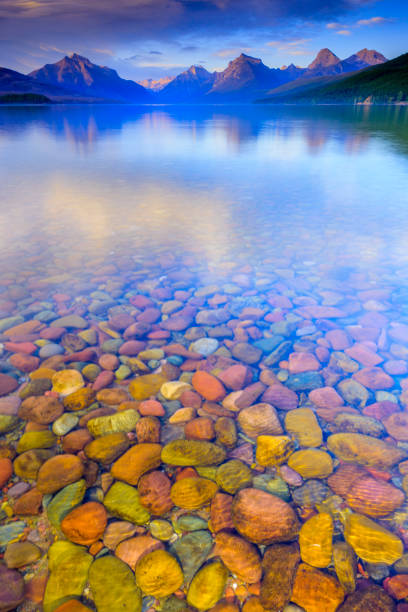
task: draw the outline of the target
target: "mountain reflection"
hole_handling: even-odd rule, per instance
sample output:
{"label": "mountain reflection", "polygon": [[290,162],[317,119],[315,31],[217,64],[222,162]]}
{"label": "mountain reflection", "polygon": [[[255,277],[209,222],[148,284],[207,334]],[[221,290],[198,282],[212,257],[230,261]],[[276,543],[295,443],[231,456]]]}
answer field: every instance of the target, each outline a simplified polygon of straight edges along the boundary
{"label": "mountain reflection", "polygon": [[372,137],[381,134],[404,153],[408,153],[408,108],[399,106],[375,107],[364,106],[352,107],[333,106],[329,107],[271,106],[158,106],[154,107],[125,105],[4,107],[0,109],[0,132],[22,132],[26,130],[39,129],[47,131],[57,139],[62,138],[74,146],[83,154],[92,154],[99,141],[107,138],[118,137],[123,130],[143,127],[144,132],[152,129],[175,134],[188,131],[193,139],[204,137],[206,133],[213,132],[221,139],[221,144],[232,151],[238,152],[245,149],[247,145],[254,145],[266,131],[284,138],[291,138],[295,135],[303,139],[311,153],[320,153],[333,139],[351,154],[364,148]]}

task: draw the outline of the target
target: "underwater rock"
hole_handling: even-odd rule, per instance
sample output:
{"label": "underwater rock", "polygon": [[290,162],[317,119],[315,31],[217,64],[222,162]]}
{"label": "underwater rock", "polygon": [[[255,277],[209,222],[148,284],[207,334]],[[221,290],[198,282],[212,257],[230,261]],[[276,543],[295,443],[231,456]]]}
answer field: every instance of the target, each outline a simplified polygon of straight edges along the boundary
{"label": "underwater rock", "polygon": [[299,547],[297,543],[290,544],[273,544],[266,549],[262,561],[262,565],[264,572],[260,590],[260,603],[263,607],[259,611],[255,608],[252,612],[262,612],[264,608],[274,610],[281,610],[290,601],[292,593],[293,583],[297,567],[300,561]]}
{"label": "underwater rock", "polygon": [[127,451],[112,465],[111,472],[112,476],[116,479],[121,480],[133,485],[137,484],[141,475],[160,466],[161,462],[161,456],[162,446],[158,444],[147,443],[135,445]]}
{"label": "underwater rock", "polygon": [[192,510],[198,509],[210,502],[218,490],[218,485],[211,480],[204,478],[184,478],[175,482],[171,489],[171,498],[174,504],[175,505],[181,508]]}
{"label": "underwater rock", "polygon": [[205,441],[187,440],[174,440],[163,447],[161,455],[161,461],[170,465],[185,466],[198,466],[217,465],[223,462],[226,456],[224,449],[210,442]]}
{"label": "underwater rock", "polygon": [[335,612],[343,601],[345,594],[343,589],[337,580],[333,577],[302,562],[298,568],[296,574],[293,587],[292,600],[294,602],[309,612]]}
{"label": "underwater rock", "polygon": [[115,610],[123,610],[127,612],[141,612],[142,608],[142,598],[140,590],[136,585],[134,574],[127,565],[119,559],[110,555],[97,558],[92,564],[89,570],[89,586],[98,612],[111,612]]}
{"label": "underwater rock", "polygon": [[184,578],[182,570],[174,556],[164,550],[156,550],[143,556],[136,565],[135,572],[136,582],[145,595],[151,595],[157,598],[166,597],[178,590],[183,583]]}
{"label": "underwater rock", "polygon": [[323,512],[308,519],[302,526],[300,530],[299,537],[300,554],[303,562],[315,567],[320,568],[326,567],[332,562],[333,543],[332,543],[334,526],[330,514]]}
{"label": "underwater rock", "polygon": [[349,433],[338,433],[330,436],[327,440],[327,446],[330,451],[340,459],[347,462],[353,462],[358,464],[386,470],[388,469],[406,457],[406,453],[402,450],[382,440],[361,434]]}
{"label": "underwater rock", "polygon": [[261,559],[257,547],[238,536],[225,532],[220,532],[215,536],[216,552],[226,567],[241,580],[246,583],[250,584],[258,582],[261,579],[262,571]]}
{"label": "underwater rock", "polygon": [[403,551],[403,543],[397,536],[363,515],[356,514],[352,514],[347,517],[345,524],[344,536],[346,540],[352,547],[356,554],[362,559],[370,563],[382,563],[391,565],[401,558]]}
{"label": "underwater rock", "polygon": [[216,604],[221,598],[224,592],[228,576],[228,571],[221,561],[212,561],[200,569],[193,578],[187,593],[187,603],[201,611],[207,610]]}

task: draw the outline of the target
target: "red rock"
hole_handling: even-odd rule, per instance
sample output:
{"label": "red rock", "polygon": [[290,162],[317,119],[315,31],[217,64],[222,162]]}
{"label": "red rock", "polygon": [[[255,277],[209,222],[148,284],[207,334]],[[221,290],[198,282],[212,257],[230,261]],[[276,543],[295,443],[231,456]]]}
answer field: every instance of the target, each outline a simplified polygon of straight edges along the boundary
{"label": "red rock", "polygon": [[408,412],[395,412],[383,421],[383,422],[388,434],[394,438],[399,441],[408,441]]}
{"label": "red rock", "polygon": [[233,497],[223,493],[218,493],[211,499],[211,521],[210,525],[212,531],[216,533],[223,530],[234,530],[234,524],[232,520],[232,509]]}
{"label": "red rock", "polygon": [[366,476],[353,481],[352,485],[347,494],[345,499],[350,508],[356,512],[372,517],[377,518],[385,516],[391,513],[403,504],[405,497],[403,491],[384,481],[375,479],[370,476]]}
{"label": "red rock", "polygon": [[110,328],[116,331],[122,331],[134,323],[136,319],[127,313],[121,313],[111,317],[110,317],[108,322]]}
{"label": "red rock", "polygon": [[276,384],[271,386],[266,389],[262,396],[262,401],[271,404],[277,408],[283,410],[291,410],[298,407],[298,397],[295,392],[280,384]]}
{"label": "red rock", "polygon": [[7,395],[15,390],[16,390],[19,385],[15,378],[12,377],[2,373],[0,373],[0,397],[3,396]]}
{"label": "red rock", "polygon": [[309,371],[315,371],[319,369],[320,365],[318,361],[315,356],[311,353],[301,352],[295,352],[290,354],[289,359],[289,370],[291,374],[296,374]]}
{"label": "red rock", "polygon": [[108,370],[104,370],[99,373],[92,385],[92,389],[97,392],[107,387],[113,383],[115,377],[113,372]]}
{"label": "red rock", "polygon": [[192,420],[186,424],[184,428],[185,438],[192,440],[211,440],[215,437],[215,433],[213,421],[208,417],[199,417]]}
{"label": "red rock", "polygon": [[165,514],[174,506],[170,496],[171,482],[164,472],[156,470],[141,476],[138,483],[138,489],[142,503],[153,515],[160,516]]}
{"label": "red rock", "polygon": [[16,353],[11,356],[9,360],[12,365],[19,370],[23,372],[28,373],[33,371],[38,368],[41,360],[37,357],[23,353]]}
{"label": "red rock", "polygon": [[353,339],[358,342],[363,342],[370,341],[375,342],[379,336],[380,332],[379,328],[365,327],[356,325],[354,326],[348,326],[347,329],[348,332]]}
{"label": "red rock", "polygon": [[285,295],[268,294],[267,299],[268,303],[275,308],[290,309],[292,308],[292,304],[290,300]]}
{"label": "red rock", "polygon": [[153,416],[160,417],[165,416],[165,411],[162,405],[159,401],[155,400],[143,400],[139,405],[138,410],[142,416]]}
{"label": "red rock", "polygon": [[214,376],[204,371],[196,371],[192,378],[192,384],[194,388],[201,396],[210,401],[219,402],[226,396],[226,392],[221,382]]}
{"label": "red rock", "polygon": [[388,417],[392,414],[399,411],[399,407],[397,403],[386,400],[374,403],[364,407],[362,411],[365,416],[373,417],[378,420],[382,421]]}
{"label": "red rock", "polygon": [[135,356],[139,354],[145,347],[147,343],[137,340],[130,340],[123,343],[119,350],[119,355],[131,356]]}
{"label": "red rock", "polygon": [[18,341],[17,338],[22,337],[26,335],[35,333],[41,331],[45,327],[44,324],[37,320],[30,320],[10,328],[2,333],[5,337],[14,341]]}
{"label": "red rock", "polygon": [[130,303],[137,308],[143,309],[154,305],[154,304],[151,299],[150,299],[143,295],[134,295],[136,296],[132,296],[129,300]]}
{"label": "red rock", "polygon": [[351,358],[355,360],[364,366],[368,367],[372,367],[382,362],[384,360],[374,352],[370,350],[363,344],[359,343],[355,343],[352,347],[345,350],[345,353]]}
{"label": "red rock", "polygon": [[154,323],[158,321],[161,317],[161,311],[158,309],[154,307],[147,307],[143,312],[138,315],[137,316],[137,321],[140,321],[146,323]]}
{"label": "red rock", "polygon": [[88,430],[89,429],[83,428],[85,429],[78,429],[69,433],[62,438],[62,447],[65,453],[74,454],[85,448],[85,446],[93,440],[91,435]]}
{"label": "red rock", "polygon": [[199,394],[190,390],[188,390],[183,392],[179,399],[179,400],[184,407],[192,407],[198,409],[200,408],[202,403],[202,399]]}
{"label": "red rock", "polygon": [[4,486],[11,477],[13,472],[13,465],[10,459],[8,458],[0,458],[0,488]]}
{"label": "red rock", "polygon": [[335,329],[327,332],[325,336],[334,350],[337,351],[341,351],[349,347],[350,347],[351,343],[349,338],[347,334],[344,330],[339,329]]}
{"label": "red rock", "polygon": [[399,342],[403,344],[408,344],[408,325],[400,323],[392,322],[389,327],[388,332],[388,336],[393,340]]}
{"label": "red rock", "polygon": [[343,406],[344,402],[342,397],[338,394],[334,388],[330,387],[323,387],[311,391],[309,394],[309,399],[317,406],[323,408],[330,408]]}
{"label": "red rock", "polygon": [[151,325],[142,321],[138,321],[130,326],[123,332],[123,336],[126,341],[133,338],[141,338],[147,334],[151,329]]}
{"label": "red rock", "polygon": [[25,354],[30,355],[36,351],[38,347],[34,344],[29,342],[22,342],[18,343],[14,342],[6,342],[4,345],[5,350],[14,353],[21,353]]}
{"label": "red rock", "polygon": [[115,354],[106,353],[102,355],[101,356],[98,361],[99,364],[102,369],[107,370],[113,371],[117,369],[118,368],[120,363],[118,358]]}
{"label": "red rock", "polygon": [[367,388],[371,390],[379,390],[392,388],[394,385],[394,380],[379,367],[373,367],[371,368],[364,368],[352,375],[352,378]]}
{"label": "red rock", "polygon": [[236,410],[240,410],[244,408],[248,407],[255,403],[259,397],[265,390],[265,385],[261,382],[257,382],[250,385],[241,391],[235,393],[237,394],[234,400],[234,403]]}
{"label": "red rock", "polygon": [[384,582],[384,588],[394,599],[398,600],[405,599],[408,595],[408,574],[398,574],[386,579]]}
{"label": "red rock", "polygon": [[337,469],[328,479],[328,484],[335,494],[345,498],[349,490],[352,490],[353,484],[359,479],[366,476],[367,472],[364,467],[358,465],[345,463],[340,465]]}
{"label": "red rock", "polygon": [[96,349],[92,348],[86,348],[82,350],[68,355],[63,356],[63,362],[91,362],[96,361],[97,357]]}
{"label": "red rock", "polygon": [[240,390],[244,387],[249,384],[252,378],[249,368],[240,364],[236,364],[238,365],[233,365],[219,373],[219,378],[224,385],[229,389],[236,391]]}
{"label": "red rock", "polygon": [[203,355],[192,351],[187,350],[183,345],[176,343],[163,346],[163,350],[166,355],[175,355],[194,360],[199,360],[203,359]]}
{"label": "red rock", "polygon": [[363,326],[379,328],[383,328],[388,324],[388,320],[386,316],[378,312],[371,311],[365,314],[358,319],[358,323]]}
{"label": "red rock", "polygon": [[148,339],[155,340],[163,340],[167,339],[171,336],[170,332],[169,332],[165,330],[158,330],[156,331],[151,331],[147,336]]}
{"label": "red rock", "polygon": [[8,396],[10,397],[0,398],[0,414],[9,415],[17,415],[19,407],[21,404],[21,399],[17,396]]}

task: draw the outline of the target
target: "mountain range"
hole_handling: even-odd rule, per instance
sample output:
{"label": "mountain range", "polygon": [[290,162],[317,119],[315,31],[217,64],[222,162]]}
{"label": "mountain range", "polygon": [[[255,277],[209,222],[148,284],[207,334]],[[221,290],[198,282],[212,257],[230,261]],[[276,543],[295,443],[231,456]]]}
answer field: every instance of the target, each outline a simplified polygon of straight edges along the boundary
{"label": "mountain range", "polygon": [[323,86],[342,80],[353,74],[360,74],[373,67],[389,63],[385,57],[377,51],[364,49],[343,60],[328,49],[322,49],[306,69],[292,64],[278,68],[269,68],[260,59],[243,54],[230,62],[225,70],[211,73],[201,66],[193,66],[175,77],[157,80],[147,79],[138,83],[121,78],[115,70],[94,64],[90,60],[75,53],[68,56],[53,64],[48,64],[26,75],[0,67],[0,96],[17,96],[17,101],[24,101],[24,96],[30,95],[43,96],[52,102],[110,102],[148,104],[179,103],[247,103],[262,99],[270,100],[275,96],[286,96]]}

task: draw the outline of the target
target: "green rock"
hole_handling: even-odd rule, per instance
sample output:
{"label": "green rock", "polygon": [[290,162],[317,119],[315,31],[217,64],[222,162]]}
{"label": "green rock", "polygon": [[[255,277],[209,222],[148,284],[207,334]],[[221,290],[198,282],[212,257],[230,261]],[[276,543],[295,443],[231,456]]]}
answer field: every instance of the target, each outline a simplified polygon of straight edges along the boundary
{"label": "green rock", "polygon": [[280,344],[272,351],[269,354],[262,362],[268,367],[272,366],[278,363],[284,359],[288,354],[292,347],[292,343],[289,341],[285,341]]}
{"label": "green rock", "polygon": [[18,426],[19,422],[19,420],[17,416],[13,415],[6,415],[0,414],[0,433],[5,433],[9,432],[13,430]]}
{"label": "green rock", "polygon": [[84,329],[88,327],[87,321],[78,315],[72,314],[56,319],[51,323],[51,327],[61,327],[77,329]]}
{"label": "green rock", "polygon": [[122,365],[115,371],[115,375],[116,379],[120,381],[125,379],[131,375],[132,371],[127,365]]}
{"label": "green rock", "polygon": [[171,524],[167,521],[162,519],[155,519],[150,522],[149,526],[149,530],[152,536],[162,541],[168,541],[174,534],[173,528]]}
{"label": "green rock", "polygon": [[82,370],[81,372],[83,376],[83,377],[92,382],[96,380],[97,377],[101,371],[101,368],[96,364],[87,364]]}
{"label": "green rock", "polygon": [[115,557],[108,555],[95,560],[92,565],[89,572],[89,582],[95,604],[98,612],[141,612],[142,608],[142,597],[141,592],[135,582],[135,576],[127,564]]}
{"label": "green rock", "polygon": [[13,467],[15,474],[23,480],[36,480],[38,472],[43,463],[53,456],[52,451],[41,449],[34,449],[23,453],[14,460]]}
{"label": "green rock", "polygon": [[109,512],[116,517],[141,525],[149,522],[150,514],[146,508],[141,504],[139,492],[136,488],[122,482],[115,482],[110,488],[103,501],[103,503]]}
{"label": "green rock", "polygon": [[176,531],[181,531],[190,532],[202,530],[206,530],[208,526],[208,522],[200,517],[194,515],[186,514],[178,518],[175,522],[174,526]]}
{"label": "green rock", "polygon": [[194,575],[204,562],[212,549],[214,543],[210,532],[206,530],[199,530],[188,533],[176,541],[170,548],[170,552],[178,558],[182,566],[185,578],[185,584],[188,585],[192,579]]}
{"label": "green rock", "polygon": [[62,436],[66,434],[74,428],[78,424],[79,418],[73,414],[65,413],[55,421],[52,426],[52,430],[54,434],[58,436]]}
{"label": "green rock", "polygon": [[46,378],[40,378],[29,381],[27,384],[19,393],[19,397],[23,400],[28,397],[35,396],[40,396],[44,394],[44,393],[52,388],[52,383],[50,379]]}
{"label": "green rock", "polygon": [[290,493],[289,488],[287,484],[283,479],[278,476],[274,477],[269,474],[262,474],[254,477],[253,480],[253,487],[273,494],[279,497],[285,501],[289,501],[290,497]]}
{"label": "green rock", "polygon": [[27,541],[22,542],[16,542],[8,544],[4,557],[7,567],[12,568],[19,568],[33,563],[39,559],[43,554],[40,548],[31,542]]}
{"label": "green rock", "polygon": [[162,462],[178,466],[204,466],[217,465],[221,463],[225,460],[226,454],[225,450],[217,445],[207,441],[185,440],[173,440],[166,445],[162,451]]}
{"label": "green rock", "polygon": [[245,464],[239,460],[233,459],[221,465],[217,470],[216,477],[216,481],[219,487],[226,492],[233,495],[243,488],[251,486],[252,478],[252,473],[250,468]]}
{"label": "green rock", "polygon": [[88,345],[92,346],[97,344],[98,340],[98,336],[96,330],[92,328],[93,329],[87,329],[82,331],[78,333],[78,336],[84,340]]}
{"label": "green rock", "polygon": [[49,430],[44,430],[42,431],[37,431],[27,432],[23,434],[18,443],[17,448],[17,452],[20,454],[25,452],[29,450],[38,449],[45,449],[53,447],[56,444],[57,440],[56,436]]}
{"label": "green rock", "polygon": [[23,532],[26,527],[26,523],[22,521],[17,521],[1,526],[0,527],[0,546],[6,546],[10,541],[15,539],[19,537]]}
{"label": "green rock", "polygon": [[89,431],[93,437],[97,437],[120,432],[126,433],[134,430],[136,424],[140,418],[139,413],[133,409],[117,412],[112,415],[103,416],[88,420],[87,426]]}
{"label": "green rock", "polygon": [[123,344],[123,340],[119,338],[118,339],[114,339],[106,340],[101,346],[102,352],[106,353],[110,353],[117,354],[119,350],[122,344]]}
{"label": "green rock", "polygon": [[48,519],[54,527],[59,528],[61,520],[75,507],[81,503],[84,497],[86,490],[86,483],[84,479],[81,480],[66,486],[55,495],[47,506],[47,511]]}
{"label": "green rock", "polygon": [[88,554],[85,548],[66,541],[59,540],[52,544],[48,552],[50,576],[46,586],[43,603],[43,608],[44,612],[52,612],[59,606],[66,601],[73,598],[81,596],[87,582],[89,569],[93,560],[92,556]]}
{"label": "green rock", "polygon": [[11,328],[24,322],[24,318],[20,316],[11,316],[13,317],[8,317],[0,319],[0,332],[3,332]]}

